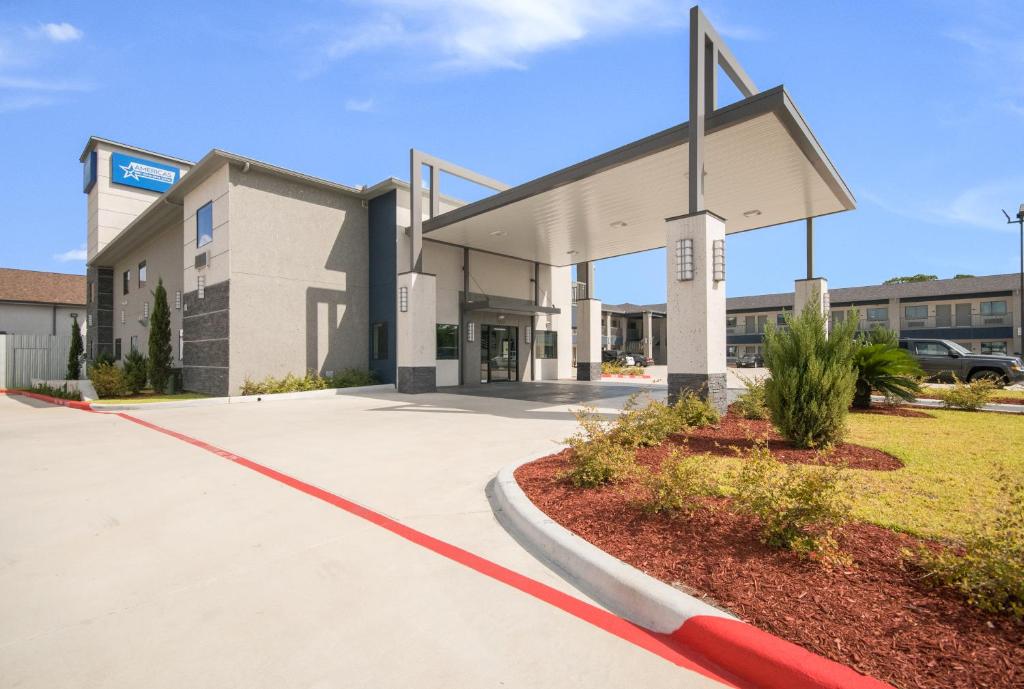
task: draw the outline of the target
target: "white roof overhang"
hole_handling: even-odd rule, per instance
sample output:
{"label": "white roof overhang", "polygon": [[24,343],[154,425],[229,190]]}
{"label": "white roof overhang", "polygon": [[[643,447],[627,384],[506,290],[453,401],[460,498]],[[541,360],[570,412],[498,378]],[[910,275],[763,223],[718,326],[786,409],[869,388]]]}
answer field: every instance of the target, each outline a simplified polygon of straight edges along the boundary
{"label": "white roof overhang", "polygon": [[[424,238],[557,266],[568,265],[664,247],[666,243],[665,219],[688,214],[688,124],[684,123],[572,166],[431,218],[423,223]],[[854,198],[782,86],[776,87],[717,110],[706,118],[705,151],[705,208],[726,220],[726,232],[732,234],[855,208]]]}

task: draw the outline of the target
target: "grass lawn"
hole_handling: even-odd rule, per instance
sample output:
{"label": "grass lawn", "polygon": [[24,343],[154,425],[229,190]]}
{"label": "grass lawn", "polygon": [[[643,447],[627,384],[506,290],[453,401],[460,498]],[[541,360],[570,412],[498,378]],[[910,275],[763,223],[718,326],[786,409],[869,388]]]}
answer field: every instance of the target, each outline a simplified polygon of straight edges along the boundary
{"label": "grass lawn", "polygon": [[[999,491],[994,475],[997,462],[1015,477],[1024,478],[1024,415],[937,410],[927,412],[933,418],[912,418],[852,413],[848,418],[850,442],[883,450],[901,459],[906,467],[895,471],[850,470],[855,519],[922,537],[959,540],[989,516],[999,497]],[[722,457],[722,463],[735,464],[738,460]]]}
{"label": "grass lawn", "polygon": [[177,401],[205,398],[209,396],[200,393],[186,392],[169,395],[164,394],[160,395],[150,392],[144,391],[137,395],[115,398],[109,398],[93,400],[91,404],[126,404],[147,403]]}

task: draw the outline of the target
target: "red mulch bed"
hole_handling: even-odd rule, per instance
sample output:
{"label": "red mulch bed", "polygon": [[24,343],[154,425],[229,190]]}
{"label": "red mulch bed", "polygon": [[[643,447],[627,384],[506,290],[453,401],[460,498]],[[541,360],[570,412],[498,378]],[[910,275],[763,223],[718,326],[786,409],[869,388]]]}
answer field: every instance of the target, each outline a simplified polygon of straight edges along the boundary
{"label": "red mulch bed", "polygon": [[968,608],[956,594],[922,584],[920,573],[904,561],[903,548],[916,548],[922,541],[869,525],[851,523],[836,535],[842,550],[852,557],[854,565],[829,568],[789,552],[769,549],[759,541],[755,520],[727,511],[725,500],[709,500],[690,515],[649,515],[636,505],[641,489],[635,485],[588,490],[575,489],[557,477],[568,467],[568,450],[520,467],[515,476],[531,500],[544,512],[591,543],[642,570],[729,611],[767,631],[903,689],[917,688],[934,689],[988,687],[999,689],[1024,686],[1024,624]]}
{"label": "red mulch bed", "polygon": [[811,449],[799,449],[783,439],[768,420],[749,420],[730,413],[723,417],[718,425],[693,429],[684,434],[672,436],[669,441],[658,447],[641,449],[638,453],[638,460],[645,464],[658,463],[674,449],[682,450],[686,454],[733,454],[749,449],[759,441],[766,440],[769,448],[775,457],[784,462],[811,464],[834,463],[857,469],[884,470],[894,470],[902,468],[903,464],[899,459],[883,451],[851,443],[840,443],[825,454]]}

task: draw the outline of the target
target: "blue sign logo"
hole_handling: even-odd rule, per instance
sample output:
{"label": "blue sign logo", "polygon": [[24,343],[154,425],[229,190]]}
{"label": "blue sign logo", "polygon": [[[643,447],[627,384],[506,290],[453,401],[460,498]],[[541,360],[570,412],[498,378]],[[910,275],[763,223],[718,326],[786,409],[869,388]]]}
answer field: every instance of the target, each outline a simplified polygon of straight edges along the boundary
{"label": "blue sign logo", "polygon": [[120,153],[111,153],[111,179],[113,183],[160,192],[165,191],[179,179],[180,172],[178,168],[152,161]]}

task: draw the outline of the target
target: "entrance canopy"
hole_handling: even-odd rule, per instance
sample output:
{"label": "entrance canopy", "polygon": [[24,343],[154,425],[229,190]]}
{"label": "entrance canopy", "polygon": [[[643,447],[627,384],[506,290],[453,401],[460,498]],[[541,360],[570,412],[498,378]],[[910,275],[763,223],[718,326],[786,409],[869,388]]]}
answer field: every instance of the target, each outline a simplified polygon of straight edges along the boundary
{"label": "entrance canopy", "polygon": [[[666,246],[665,219],[690,214],[688,198],[689,123],[684,123],[577,164],[423,221],[422,230],[425,238],[557,266],[577,264]],[[714,110],[704,118],[704,208],[726,220],[726,231],[730,234],[853,209],[855,200],[782,85]]]}

